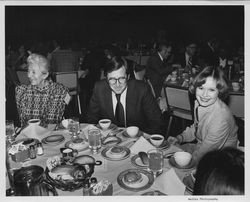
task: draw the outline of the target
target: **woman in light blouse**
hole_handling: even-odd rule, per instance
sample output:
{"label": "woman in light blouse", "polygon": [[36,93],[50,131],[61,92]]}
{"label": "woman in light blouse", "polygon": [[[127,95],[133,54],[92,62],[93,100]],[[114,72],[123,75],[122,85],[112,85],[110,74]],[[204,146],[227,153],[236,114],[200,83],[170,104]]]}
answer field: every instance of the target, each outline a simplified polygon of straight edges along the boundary
{"label": "woman in light blouse", "polygon": [[30,85],[21,85],[16,87],[16,100],[19,117],[22,126],[26,126],[28,119],[41,119],[42,124],[56,124],[60,122],[64,113],[65,105],[69,103],[70,99],[67,88],[61,84],[53,82],[49,78],[49,63],[47,59],[43,56],[38,54],[32,54],[27,58],[28,66],[28,77],[30,81]]}
{"label": "woman in light blouse", "polygon": [[[177,143],[182,144],[182,148],[187,151],[191,153],[194,161],[198,162],[201,157],[209,151],[219,149],[230,146],[231,147],[236,147],[238,139],[237,136],[237,132],[238,128],[236,124],[233,116],[231,112],[228,107],[222,100],[226,98],[228,93],[228,88],[227,79],[222,70],[218,67],[214,67],[210,66],[203,69],[196,77],[193,82],[193,87],[192,85],[191,91],[195,92],[196,98],[194,112],[194,124],[189,127],[187,127],[185,131],[176,137],[169,137],[168,140],[173,143]],[[196,139],[197,143],[191,143]]]}

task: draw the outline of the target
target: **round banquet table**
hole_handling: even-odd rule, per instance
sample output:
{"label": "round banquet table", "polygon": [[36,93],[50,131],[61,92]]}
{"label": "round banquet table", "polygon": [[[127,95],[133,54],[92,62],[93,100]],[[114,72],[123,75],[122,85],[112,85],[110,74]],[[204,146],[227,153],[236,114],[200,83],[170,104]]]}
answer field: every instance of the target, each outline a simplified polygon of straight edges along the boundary
{"label": "round banquet table", "polygon": [[[131,164],[131,158],[135,155],[131,153],[128,158],[118,161],[111,161],[103,158],[100,151],[98,154],[92,155],[89,149],[87,149],[79,152],[78,155],[89,155],[93,156],[97,160],[101,160],[103,165],[95,166],[95,170],[92,177],[96,177],[98,181],[105,179],[109,180],[113,186],[113,195],[118,195],[122,196],[129,195],[140,195],[146,192],[156,190],[156,188],[154,188],[154,184],[148,189],[136,192],[126,190],[119,186],[117,179],[118,175],[125,170],[132,168],[137,168]],[[52,131],[50,135],[55,134],[61,134],[65,137],[65,141],[55,146],[43,145],[44,149],[44,155],[38,156],[34,159],[30,159],[22,163],[17,163],[11,160],[9,155],[9,160],[11,169],[17,169],[23,166],[32,165],[38,165],[46,169],[46,162],[49,157],[52,157],[57,155],[61,156],[60,148],[64,147],[66,142],[70,140],[71,136],[69,134],[68,130],[53,130],[56,126],[51,124],[47,128]],[[76,190],[71,192],[69,191],[64,191],[57,189],[58,195],[61,196],[82,196],[82,189]],[[180,179],[182,181],[185,176],[191,173],[192,170],[186,170],[174,168],[177,175]],[[175,145],[171,145],[168,149],[162,151],[166,154],[182,150]],[[121,145],[127,146],[131,146],[131,141],[129,142],[130,138],[126,138],[121,135],[117,134],[115,135],[121,137],[123,141]],[[168,159],[164,159],[164,163],[163,172],[168,170],[173,167],[169,164]],[[86,130],[84,130],[89,124],[80,124],[81,132],[79,137],[86,135]],[[10,188],[9,187],[9,180],[6,180],[6,189]],[[17,139],[22,139],[22,134],[21,132]],[[186,190],[184,195],[190,195]]]}

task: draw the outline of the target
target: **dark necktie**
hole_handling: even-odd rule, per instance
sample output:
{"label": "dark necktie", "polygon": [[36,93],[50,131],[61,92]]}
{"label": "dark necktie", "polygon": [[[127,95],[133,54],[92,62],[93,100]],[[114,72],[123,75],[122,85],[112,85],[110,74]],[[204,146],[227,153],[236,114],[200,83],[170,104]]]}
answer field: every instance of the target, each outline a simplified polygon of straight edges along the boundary
{"label": "dark necktie", "polygon": [[121,127],[125,127],[124,114],[124,109],[120,101],[121,94],[116,94],[117,102],[115,114],[115,117],[117,121],[118,126]]}

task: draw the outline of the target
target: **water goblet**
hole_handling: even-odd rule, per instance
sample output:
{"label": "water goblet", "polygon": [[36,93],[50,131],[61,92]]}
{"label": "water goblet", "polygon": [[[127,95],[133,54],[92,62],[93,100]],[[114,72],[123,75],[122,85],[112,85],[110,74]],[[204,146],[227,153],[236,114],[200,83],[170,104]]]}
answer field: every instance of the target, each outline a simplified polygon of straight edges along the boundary
{"label": "water goblet", "polygon": [[163,152],[157,149],[151,149],[153,150],[149,150],[147,153],[149,161],[149,163],[148,167],[149,171],[153,173],[154,177],[155,178],[163,172],[163,167],[164,161],[163,156]]}
{"label": "water goblet", "polygon": [[92,154],[96,154],[98,153],[100,148],[101,148],[101,133],[99,129],[92,129],[88,130],[88,139],[89,147],[92,153]]}
{"label": "water goblet", "polygon": [[68,128],[70,135],[71,133],[72,139],[76,139],[78,138],[78,134],[80,129],[79,118],[77,117],[73,117],[69,119]]}

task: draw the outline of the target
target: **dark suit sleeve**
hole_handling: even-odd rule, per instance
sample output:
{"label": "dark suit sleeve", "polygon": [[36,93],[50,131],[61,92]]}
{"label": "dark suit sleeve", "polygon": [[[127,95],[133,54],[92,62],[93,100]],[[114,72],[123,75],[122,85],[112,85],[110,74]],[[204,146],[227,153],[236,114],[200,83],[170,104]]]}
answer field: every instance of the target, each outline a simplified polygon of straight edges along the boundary
{"label": "dark suit sleeve", "polygon": [[96,124],[98,122],[99,118],[100,109],[100,105],[98,97],[99,94],[98,93],[100,86],[97,82],[94,88],[93,93],[93,94],[90,100],[90,103],[89,108],[87,114],[87,122],[89,123]]}
{"label": "dark suit sleeve", "polygon": [[170,65],[169,67],[164,66],[162,62],[156,57],[151,57],[148,62],[147,64],[147,68],[149,68],[157,73],[157,74],[162,75],[167,75],[172,72],[171,71]]}
{"label": "dark suit sleeve", "polygon": [[149,87],[147,87],[144,94],[142,101],[142,105],[145,116],[147,121],[147,125],[145,129],[144,128],[144,132],[151,134],[158,133],[164,135],[163,124],[163,122],[160,109],[155,98],[153,96],[151,92]]}

